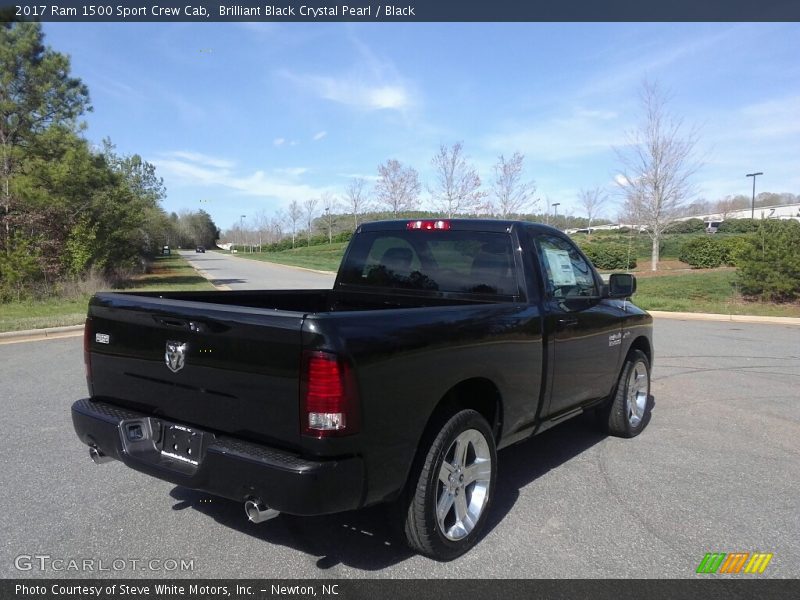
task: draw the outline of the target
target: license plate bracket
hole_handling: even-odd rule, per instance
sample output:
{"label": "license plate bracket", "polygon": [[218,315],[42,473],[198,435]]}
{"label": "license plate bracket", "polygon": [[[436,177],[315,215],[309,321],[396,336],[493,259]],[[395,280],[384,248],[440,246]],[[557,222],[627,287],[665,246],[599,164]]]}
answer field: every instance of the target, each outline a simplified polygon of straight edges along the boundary
{"label": "license plate bracket", "polygon": [[202,458],[203,440],[203,433],[182,425],[167,423],[163,423],[163,433],[161,437],[160,449],[162,456],[179,461],[188,465],[198,466]]}

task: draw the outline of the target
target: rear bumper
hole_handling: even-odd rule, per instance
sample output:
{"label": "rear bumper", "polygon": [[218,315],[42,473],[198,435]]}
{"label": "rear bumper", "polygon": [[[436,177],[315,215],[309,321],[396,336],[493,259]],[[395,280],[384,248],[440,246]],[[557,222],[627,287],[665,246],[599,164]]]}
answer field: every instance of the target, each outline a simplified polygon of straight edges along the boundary
{"label": "rear bumper", "polygon": [[307,516],[335,513],[358,508],[363,504],[364,474],[363,461],[358,457],[330,460],[306,460],[295,454],[242,440],[203,432],[203,450],[196,466],[171,459],[156,449],[154,439],[130,441],[125,433],[131,424],[141,425],[144,432],[153,431],[152,437],[157,438],[165,421],[107,403],[82,399],[72,405],[73,424],[81,441],[136,470],[179,485],[241,502],[251,498],[259,498],[270,507],[285,513]]}

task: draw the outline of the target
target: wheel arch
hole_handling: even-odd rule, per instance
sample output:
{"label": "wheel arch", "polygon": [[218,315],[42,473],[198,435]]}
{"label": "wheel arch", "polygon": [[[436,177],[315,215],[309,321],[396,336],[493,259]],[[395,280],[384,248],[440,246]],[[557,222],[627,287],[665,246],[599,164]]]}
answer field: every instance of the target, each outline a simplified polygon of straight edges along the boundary
{"label": "wheel arch", "polygon": [[639,350],[644,353],[647,358],[650,365],[652,367],[653,358],[652,353],[652,348],[650,340],[644,335],[640,335],[633,341],[628,350],[628,355],[634,350]]}
{"label": "wheel arch", "polygon": [[503,411],[501,394],[496,384],[489,379],[482,377],[474,377],[462,381],[454,385],[442,395],[430,414],[423,428],[417,443],[416,454],[405,475],[405,481],[407,486],[410,474],[416,471],[419,462],[432,441],[449,418],[458,411],[470,409],[475,411],[482,415],[487,422],[493,434],[495,445],[499,444],[502,428]]}
{"label": "wheel arch", "polygon": [[498,444],[502,429],[502,421],[503,415],[502,396],[496,384],[487,378],[476,377],[462,381],[449,389],[440,400],[426,426],[426,431],[431,425],[436,415],[442,413],[449,414],[458,410],[471,409],[482,415],[489,425],[495,439]]}

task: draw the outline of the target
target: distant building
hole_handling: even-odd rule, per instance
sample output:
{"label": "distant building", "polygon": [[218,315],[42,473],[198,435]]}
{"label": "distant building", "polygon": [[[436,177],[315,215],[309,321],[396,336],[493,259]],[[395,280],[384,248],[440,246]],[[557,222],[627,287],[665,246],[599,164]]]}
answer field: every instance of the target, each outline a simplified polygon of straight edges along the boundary
{"label": "distant building", "polygon": [[570,228],[563,231],[570,236],[577,233],[589,234],[596,231],[617,230],[625,228],[626,229],[638,229],[643,232],[647,227],[633,225],[633,224],[618,223],[616,224],[606,224],[583,228]]}
{"label": "distant building", "polygon": [[[753,215],[755,219],[791,219],[800,220],[800,203],[761,207],[756,207]],[[720,212],[678,218],[677,221],[683,221],[691,219],[702,219],[705,223],[716,222],[721,222],[727,219],[739,219],[751,217],[751,208],[746,208],[728,212],[723,216]]]}

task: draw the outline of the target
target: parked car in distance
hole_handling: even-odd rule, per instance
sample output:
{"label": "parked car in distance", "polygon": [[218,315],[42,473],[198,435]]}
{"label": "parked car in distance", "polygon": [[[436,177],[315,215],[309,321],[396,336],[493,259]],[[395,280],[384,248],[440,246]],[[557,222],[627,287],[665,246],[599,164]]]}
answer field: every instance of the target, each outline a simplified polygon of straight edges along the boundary
{"label": "parked car in distance", "polygon": [[196,248],[196,253],[205,253],[205,251],[206,251],[204,246],[198,245]]}
{"label": "parked car in distance", "polygon": [[[74,403],[72,413],[75,430],[96,464],[114,459],[149,475],[241,503],[249,520],[258,524],[284,513],[301,516],[325,515],[387,502],[403,540],[415,551],[442,560],[454,559],[478,542],[489,517],[497,482],[497,452],[591,409],[604,432],[627,439],[641,433],[649,421],[652,354],[652,317],[629,301],[637,286],[631,274],[612,274],[606,284],[583,253],[565,233],[538,223],[492,220],[398,220],[361,224],[351,240],[332,289],[98,293],[91,300],[85,328],[84,351],[89,396]],[[626,451],[642,452],[636,444]]]}

